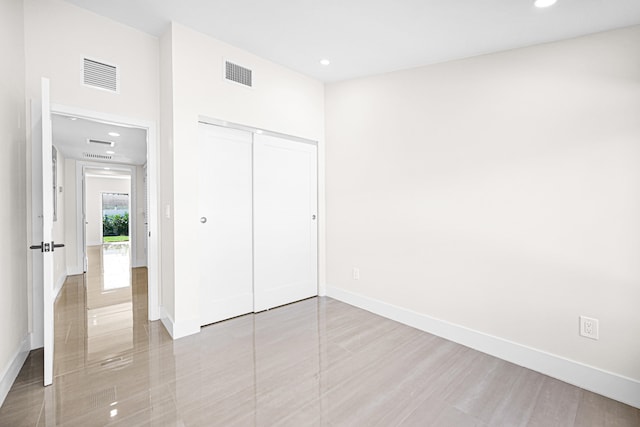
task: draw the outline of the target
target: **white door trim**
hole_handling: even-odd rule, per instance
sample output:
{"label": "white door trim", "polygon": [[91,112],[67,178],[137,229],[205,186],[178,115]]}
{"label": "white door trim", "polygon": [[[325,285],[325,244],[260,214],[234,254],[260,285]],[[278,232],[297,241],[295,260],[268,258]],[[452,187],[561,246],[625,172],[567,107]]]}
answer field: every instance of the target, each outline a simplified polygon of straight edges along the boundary
{"label": "white door trim", "polygon": [[199,123],[207,124],[232,129],[240,130],[249,132],[253,134],[258,134],[276,137],[296,142],[300,142],[318,146],[318,141],[272,131],[257,128],[250,126],[226,121],[205,116],[199,116]]}
{"label": "white door trim", "polygon": [[[147,193],[149,206],[148,212],[149,232],[147,247],[149,248],[147,256],[148,276],[148,310],[149,320],[158,320],[160,316],[160,278],[159,269],[160,265],[159,250],[160,232],[158,212],[159,195],[158,186],[159,179],[158,170],[159,160],[158,153],[157,122],[100,112],[76,107],[57,104],[52,104],[51,113],[73,116],[80,118],[133,127],[142,128],[147,131],[147,183],[148,189]],[[135,176],[135,167],[133,173]]]}

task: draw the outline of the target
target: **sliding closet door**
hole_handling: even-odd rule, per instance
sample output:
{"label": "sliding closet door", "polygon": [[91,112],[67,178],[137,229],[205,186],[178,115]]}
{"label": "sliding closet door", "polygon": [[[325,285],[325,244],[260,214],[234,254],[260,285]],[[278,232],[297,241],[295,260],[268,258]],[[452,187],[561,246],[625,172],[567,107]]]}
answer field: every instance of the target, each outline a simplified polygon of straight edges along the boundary
{"label": "sliding closet door", "polygon": [[316,146],[309,144],[263,135],[254,135],[254,308],[256,312],[317,295],[317,179]]}
{"label": "sliding closet door", "polygon": [[199,230],[200,248],[199,252],[201,269],[200,286],[200,302],[201,324],[204,325],[248,313],[253,312],[252,233],[252,138],[250,133],[211,125],[199,124],[199,185],[198,192],[200,219]]}

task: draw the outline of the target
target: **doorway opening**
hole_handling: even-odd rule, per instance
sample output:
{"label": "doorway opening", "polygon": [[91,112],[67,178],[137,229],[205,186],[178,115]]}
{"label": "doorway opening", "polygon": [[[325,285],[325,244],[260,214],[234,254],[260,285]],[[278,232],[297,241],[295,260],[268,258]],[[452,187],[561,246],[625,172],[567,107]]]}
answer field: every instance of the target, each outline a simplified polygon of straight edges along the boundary
{"label": "doorway opening", "polygon": [[[148,121],[69,106],[53,104],[51,108],[52,121],[91,126],[102,126],[101,133],[97,133],[92,137],[75,135],[75,162],[65,162],[65,181],[67,185],[63,197],[74,202],[66,212],[73,224],[66,226],[65,240],[67,244],[66,252],[69,263],[68,275],[85,273],[87,266],[86,259],[85,212],[84,199],[85,172],[93,168],[105,175],[114,175],[127,171],[131,177],[129,224],[130,232],[130,247],[133,267],[147,266],[148,279],[147,310],[148,320],[156,320],[160,319],[159,228],[158,144],[156,123]],[[57,126],[54,122],[54,131],[58,137],[54,144],[61,148],[69,138],[60,132],[66,127]],[[134,145],[128,137],[130,133],[138,133]]]}
{"label": "doorway opening", "polygon": [[[127,361],[135,345],[134,322],[142,329],[149,320],[157,320],[157,282],[148,279],[158,277],[154,254],[157,249],[157,238],[148,223],[156,224],[152,206],[157,199],[157,187],[153,176],[147,178],[147,170],[156,170],[152,128],[93,113],[87,114],[71,109],[53,106],[52,113],[53,144],[58,152],[58,169],[62,168],[60,196],[63,215],[59,224],[63,228],[67,246],[65,251],[67,280],[56,303],[56,341],[60,330],[73,331],[81,318],[84,332],[73,339],[57,342],[54,347],[54,377],[72,369],[78,369],[91,363],[109,363],[113,360]],[[68,298],[83,293],[83,299]],[[74,316],[66,316],[66,312],[74,312]]]}

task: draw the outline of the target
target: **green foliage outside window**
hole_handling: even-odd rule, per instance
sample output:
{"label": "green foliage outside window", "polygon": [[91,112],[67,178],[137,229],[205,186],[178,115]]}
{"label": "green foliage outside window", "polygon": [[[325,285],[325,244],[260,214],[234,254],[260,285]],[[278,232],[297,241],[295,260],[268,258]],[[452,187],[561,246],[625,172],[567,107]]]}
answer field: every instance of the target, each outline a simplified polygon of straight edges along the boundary
{"label": "green foliage outside window", "polygon": [[129,213],[127,212],[123,214],[104,215],[103,220],[103,236],[128,236],[129,232]]}

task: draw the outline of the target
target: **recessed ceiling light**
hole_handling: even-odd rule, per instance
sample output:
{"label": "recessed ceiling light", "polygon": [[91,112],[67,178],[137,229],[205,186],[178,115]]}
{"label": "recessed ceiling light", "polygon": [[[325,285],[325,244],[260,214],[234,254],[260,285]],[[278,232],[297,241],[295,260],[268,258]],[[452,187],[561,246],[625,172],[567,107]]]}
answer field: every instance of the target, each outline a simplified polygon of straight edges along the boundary
{"label": "recessed ceiling light", "polygon": [[534,5],[539,8],[545,8],[551,6],[556,3],[557,0],[535,0]]}
{"label": "recessed ceiling light", "polygon": [[326,59],[321,59],[320,62],[321,65],[326,66],[330,65],[330,60]]}
{"label": "recessed ceiling light", "polygon": [[262,134],[263,132],[262,130],[258,129],[254,132],[257,134]]}
{"label": "recessed ceiling light", "polygon": [[69,120],[74,121],[78,119],[75,117],[69,117]]}
{"label": "recessed ceiling light", "polygon": [[106,167],[105,166],[104,170],[109,170],[112,168]]}
{"label": "recessed ceiling light", "polygon": [[119,137],[120,135],[119,133],[115,132],[109,132],[108,135],[114,137]]}
{"label": "recessed ceiling light", "polygon": [[115,154],[115,151],[109,150],[105,152],[107,153],[105,154]]}

